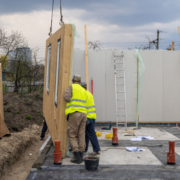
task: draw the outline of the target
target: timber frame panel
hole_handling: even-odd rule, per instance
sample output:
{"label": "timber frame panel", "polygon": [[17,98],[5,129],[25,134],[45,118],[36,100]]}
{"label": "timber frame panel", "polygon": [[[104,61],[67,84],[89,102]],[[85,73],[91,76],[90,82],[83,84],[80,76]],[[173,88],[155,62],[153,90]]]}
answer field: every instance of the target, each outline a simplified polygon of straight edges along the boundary
{"label": "timber frame panel", "polygon": [[9,131],[4,121],[4,114],[3,99],[3,93],[2,78],[2,72],[1,63],[0,66],[0,137],[1,139],[4,135],[9,134]]}
{"label": "timber frame panel", "polygon": [[[46,46],[45,65],[44,82],[43,105],[43,113],[47,123],[48,128],[52,138],[53,142],[56,140],[60,140],[61,142],[61,146],[62,156],[64,159],[67,148],[67,122],[65,113],[66,103],[63,98],[64,96],[65,89],[69,86],[70,81],[72,77],[72,64],[74,37],[74,30],[72,26],[73,25],[67,24],[62,27],[46,40]],[[57,50],[58,43],[59,39],[61,43],[60,48],[60,59],[59,70],[58,93],[57,104],[55,104],[55,88],[56,72]],[[47,60],[47,53],[49,45],[51,45],[51,54],[50,67],[49,86],[49,90],[47,91],[46,86],[46,82]]]}

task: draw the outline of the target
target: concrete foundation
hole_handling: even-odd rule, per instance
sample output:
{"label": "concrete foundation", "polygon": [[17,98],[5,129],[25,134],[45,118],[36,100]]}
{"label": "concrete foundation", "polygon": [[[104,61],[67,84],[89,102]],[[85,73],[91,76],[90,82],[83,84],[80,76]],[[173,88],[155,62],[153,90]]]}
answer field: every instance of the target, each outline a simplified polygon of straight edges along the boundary
{"label": "concrete foundation", "polygon": [[[34,171],[30,173],[26,180],[39,180],[37,179],[45,180],[68,179],[155,179],[180,179],[180,138],[180,132],[179,128],[159,128],[143,128],[139,130],[135,130],[135,136],[151,136],[155,138],[154,140],[143,140],[140,142],[134,142],[130,141],[131,137],[125,136],[121,133],[119,133],[119,139],[118,146],[112,146],[111,140],[105,139],[104,135],[112,131],[104,131],[102,137],[98,138],[101,149],[99,167],[97,171],[92,172],[85,170],[84,163],[78,165],[70,163],[71,157],[67,157],[63,159],[62,165],[54,165],[53,160],[53,155],[54,147],[52,146],[50,150],[46,156],[46,159],[40,170]],[[168,140],[175,140],[176,152],[176,165],[167,165],[167,154],[169,150]],[[133,146],[140,147],[146,150],[143,152],[130,152],[126,151],[125,147],[131,147]],[[91,145],[88,151],[89,153],[93,151]],[[124,128],[120,128],[119,131],[124,130]],[[99,126],[96,131],[100,131]],[[128,130],[133,129],[131,126]]]}

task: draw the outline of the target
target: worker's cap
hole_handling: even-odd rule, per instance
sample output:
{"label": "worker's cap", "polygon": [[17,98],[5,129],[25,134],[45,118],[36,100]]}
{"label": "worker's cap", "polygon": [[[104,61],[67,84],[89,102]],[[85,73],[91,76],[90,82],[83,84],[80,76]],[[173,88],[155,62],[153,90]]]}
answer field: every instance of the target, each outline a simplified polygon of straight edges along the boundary
{"label": "worker's cap", "polygon": [[76,74],[73,76],[73,80],[77,81],[81,81],[81,76]]}
{"label": "worker's cap", "polygon": [[87,86],[86,82],[81,82],[81,86],[84,88],[88,87]]}

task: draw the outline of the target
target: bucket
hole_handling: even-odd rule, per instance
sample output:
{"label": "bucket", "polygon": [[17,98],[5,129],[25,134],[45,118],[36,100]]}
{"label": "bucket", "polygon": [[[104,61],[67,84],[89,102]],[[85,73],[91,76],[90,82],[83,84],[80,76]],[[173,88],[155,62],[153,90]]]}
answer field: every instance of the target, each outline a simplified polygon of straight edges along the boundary
{"label": "bucket", "polygon": [[84,159],[85,165],[85,169],[89,171],[94,171],[98,169],[99,163],[99,158],[97,157],[87,157]]}

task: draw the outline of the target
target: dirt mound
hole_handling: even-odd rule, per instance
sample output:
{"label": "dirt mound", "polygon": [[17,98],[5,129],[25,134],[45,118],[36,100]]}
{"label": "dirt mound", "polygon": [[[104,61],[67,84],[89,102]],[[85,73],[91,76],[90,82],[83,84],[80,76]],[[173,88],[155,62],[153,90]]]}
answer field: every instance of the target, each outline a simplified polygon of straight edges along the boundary
{"label": "dirt mound", "polygon": [[29,128],[25,128],[23,132],[13,133],[12,132],[11,137],[4,137],[4,138],[0,140],[0,179],[5,174],[6,174],[11,171],[11,165],[15,163],[19,158],[25,150],[25,149],[33,144],[39,138],[41,130],[41,127],[37,125],[33,125]]}
{"label": "dirt mound", "polygon": [[41,125],[43,121],[42,104],[43,100],[43,96],[42,94],[38,92],[33,92],[35,93],[32,93],[24,95],[12,94],[8,95],[4,95],[4,114],[5,122],[10,132],[16,131],[14,132],[22,131],[23,129],[28,127],[33,124]]}

